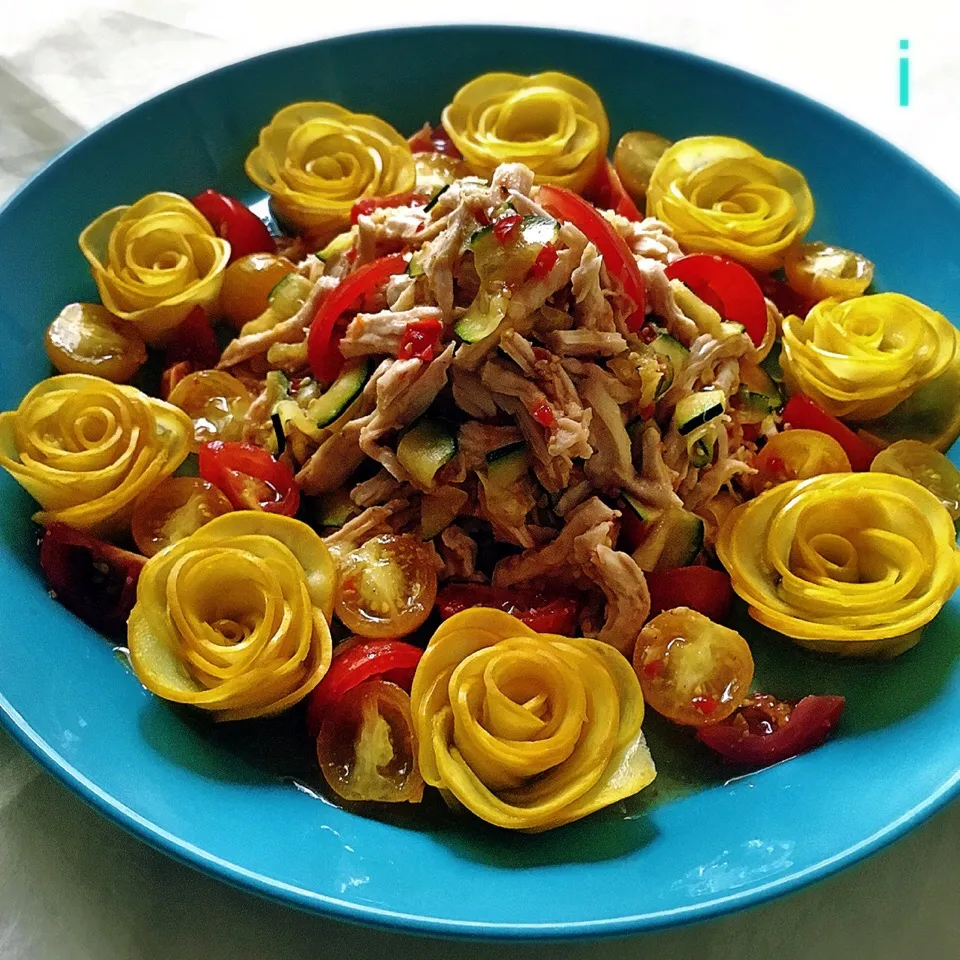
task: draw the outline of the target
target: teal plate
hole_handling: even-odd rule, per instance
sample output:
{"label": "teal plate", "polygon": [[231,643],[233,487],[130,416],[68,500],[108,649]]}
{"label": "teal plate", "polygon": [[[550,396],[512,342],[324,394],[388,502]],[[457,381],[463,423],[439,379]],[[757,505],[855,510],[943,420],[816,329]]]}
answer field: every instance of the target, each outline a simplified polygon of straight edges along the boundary
{"label": "teal plate", "polygon": [[[29,499],[4,474],[0,568],[0,704],[6,725],[47,768],[113,820],[162,850],[238,886],[334,917],[426,934],[513,938],[553,938],[623,934],[716,915],[795,889],[879,849],[945,804],[960,788],[960,738],[954,734],[960,699],[959,603],[951,601],[917,648],[892,663],[854,664],[815,658],[752,626],[744,627],[756,652],[759,684],[786,698],[812,692],[845,694],[849,700],[839,736],[817,751],[741,779],[705,762],[693,743],[650,719],[648,733],[661,776],[641,797],[544,836],[512,835],[443,814],[436,804],[394,820],[361,817],[310,795],[315,778],[295,718],[264,724],[217,728],[148,696],[109,644],[49,599],[38,571]],[[410,132],[438,113],[459,85],[482,71],[560,69],[578,75],[600,91],[616,137],[627,128],[652,129],[672,138],[705,133],[736,135],[803,170],[818,204],[813,236],[862,251],[877,263],[877,286],[906,292],[960,319],[960,201],[943,184],[881,139],[813,102],[741,72],[684,54],[614,38],[527,29],[441,27],[380,32],[339,38],[261,56],[196,79],[124,114],[70,147],[18,193],[0,213],[0,407],[10,410],[33,384],[48,374],[41,333],[63,303],[96,295],[75,241],[80,229],[105,209],[162,188],[190,195],[210,185],[257,202],[241,166],[261,127],[283,104],[325,98],[382,116]]]}

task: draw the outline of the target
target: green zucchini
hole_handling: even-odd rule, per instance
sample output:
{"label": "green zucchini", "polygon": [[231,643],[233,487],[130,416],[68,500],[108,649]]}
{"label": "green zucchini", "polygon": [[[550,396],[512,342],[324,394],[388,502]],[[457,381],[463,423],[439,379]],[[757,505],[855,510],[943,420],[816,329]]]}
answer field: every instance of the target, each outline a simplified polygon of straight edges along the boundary
{"label": "green zucchini", "polygon": [[451,184],[446,184],[440,188],[437,192],[424,207],[424,212],[430,212],[436,205],[443,194],[449,190]]}
{"label": "green zucchini", "polygon": [[308,279],[297,273],[291,273],[284,277],[273,287],[268,296],[268,305],[279,319],[289,319],[302,307],[310,293],[312,285]]}
{"label": "green zucchini", "polygon": [[344,253],[352,247],[358,232],[356,226],[338,235],[332,240],[320,251],[316,255],[321,261],[326,262],[334,257]]}
{"label": "green zucchini", "polygon": [[744,325],[738,322],[730,321],[722,321],[720,325],[721,331],[725,336],[734,336],[746,333],[746,329]]}
{"label": "green zucchini", "polygon": [[780,360],[781,352],[781,340],[775,340],[771,349],[763,361],[761,361],[760,366],[776,384],[782,384],[784,380],[784,376]]}
{"label": "green zucchini", "polygon": [[518,480],[527,470],[529,466],[529,460],[526,445],[523,441],[510,444],[492,451],[486,455],[487,471],[487,477],[491,483],[500,488],[508,487]]}
{"label": "green zucchini", "polygon": [[406,272],[410,277],[417,277],[424,274],[424,269],[422,265],[421,260],[417,253],[414,253],[411,257]]}
{"label": "green zucchini", "polygon": [[708,428],[702,435],[698,436],[689,443],[688,450],[688,458],[691,466],[698,468],[704,467],[713,462],[716,444],[716,433]]}
{"label": "green zucchini", "polygon": [[342,527],[353,516],[359,512],[356,506],[351,500],[349,492],[343,487],[318,499],[314,514],[318,526],[325,527]]}
{"label": "green zucchini", "polygon": [[467,343],[475,343],[492,334],[499,326],[506,315],[509,302],[509,294],[504,289],[493,294],[482,288],[462,318],[457,322],[454,329],[457,336]]}
{"label": "green zucchini", "polygon": [[433,485],[435,475],[440,468],[455,456],[457,448],[456,439],[450,430],[437,421],[421,419],[402,436],[397,448],[397,460],[422,487],[428,488]]}
{"label": "green zucchini", "polygon": [[655,509],[641,503],[628,493],[622,493],[622,498],[627,508],[642,522],[647,522],[651,520],[656,513]]}
{"label": "green zucchini", "polygon": [[650,344],[654,352],[668,359],[674,368],[679,369],[685,365],[689,358],[690,350],[664,330],[660,331]]}
{"label": "green zucchini", "polygon": [[648,523],[652,521],[652,528],[649,535],[633,554],[633,558],[644,572],[660,571],[691,564],[703,547],[704,525],[702,519],[681,507],[671,507],[659,512],[649,511]]}
{"label": "green zucchini", "polygon": [[307,416],[321,428],[337,419],[356,398],[364,388],[371,374],[369,359],[362,357],[347,362],[337,378],[325,393],[310,403],[307,409]]}
{"label": "green zucchini", "polygon": [[469,498],[466,492],[449,486],[441,488],[436,494],[424,494],[421,498],[420,508],[421,520],[420,536],[424,540],[431,540],[440,534],[454,521]]}
{"label": "green zucchini", "polygon": [[702,391],[685,396],[678,402],[674,412],[674,422],[680,435],[684,436],[705,425],[715,418],[723,414],[725,405],[725,396],[722,390],[714,388]]}

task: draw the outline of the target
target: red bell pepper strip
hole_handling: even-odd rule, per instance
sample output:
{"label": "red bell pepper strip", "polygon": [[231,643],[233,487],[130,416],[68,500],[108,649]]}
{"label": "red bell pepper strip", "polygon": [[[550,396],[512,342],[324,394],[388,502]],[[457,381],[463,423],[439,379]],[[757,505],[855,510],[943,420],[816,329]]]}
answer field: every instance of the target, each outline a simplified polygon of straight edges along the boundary
{"label": "red bell pepper strip", "polygon": [[497,588],[480,584],[449,584],[438,592],[436,604],[440,617],[446,619],[465,609],[478,606],[500,609],[512,615],[537,632],[572,636],[576,630],[580,604],[576,598],[551,595],[538,591]]}
{"label": "red bell pepper strip", "polygon": [[645,574],[651,599],[651,616],[676,607],[683,606],[696,610],[716,622],[724,622],[729,615],[733,600],[733,593],[729,576],[725,572],[701,565],[674,568]]}
{"label": "red bell pepper strip", "polygon": [[644,281],[636,260],[626,243],[610,222],[603,217],[591,204],[576,194],[564,188],[550,184],[540,186],[539,202],[546,210],[559,219],[570,222],[584,233],[588,240],[593,242],[603,259],[609,273],[618,278],[626,294],[635,303],[635,310],[626,323],[631,331],[638,331],[644,323],[646,302]]}
{"label": "red bell pepper strip", "polygon": [[173,332],[167,344],[165,355],[165,366],[170,367],[181,362],[189,362],[194,370],[211,369],[217,366],[220,356],[220,351],[212,325],[203,307],[196,306]]}
{"label": "red bell pepper strip", "polygon": [[796,315],[803,318],[817,301],[811,298],[803,296],[796,291],[784,280],[769,274],[748,268],[761,289],[765,297],[772,301],[783,316]]}
{"label": "red bell pepper strip", "polygon": [[784,425],[800,429],[809,429],[825,433],[837,441],[846,453],[852,468],[856,472],[869,471],[871,463],[878,451],[836,418],[826,412],[810,398],[801,394],[793,394],[784,408],[782,415]]}
{"label": "red bell pepper strip", "polygon": [[845,705],[844,697],[812,695],[805,697],[792,707],[768,695],[761,694],[748,697],[731,717],[719,723],[698,728],[697,735],[700,740],[730,763],[754,767],[767,766],[790,758],[820,745],[837,725]]}
{"label": "red bell pepper strip", "polygon": [[612,210],[621,216],[634,221],[641,221],[643,217],[633,200],[625,189],[619,176],[610,160],[606,159],[599,167],[594,181],[588,186],[584,196],[598,207]]}
{"label": "red bell pepper strip", "polygon": [[725,257],[704,253],[696,253],[677,259],[667,266],[665,272],[668,279],[677,279],[684,283],[690,290],[720,313],[723,319],[742,324],[755,345],[759,345],[764,339],[767,329],[767,309],[763,292],[751,273],[741,265]]}
{"label": "red bell pepper strip", "polygon": [[342,280],[338,286],[323,299],[311,324],[308,340],[308,361],[313,374],[319,381],[328,384],[335,379],[343,363],[338,344],[334,342],[335,327],[342,314],[367,295],[373,292],[391,276],[404,272],[408,265],[401,254],[395,254],[374,260],[362,266]]}
{"label": "red bell pepper strip", "polygon": [[341,653],[339,648],[335,649],[330,667],[318,686],[310,694],[307,704],[307,728],[312,738],[318,735],[325,715],[329,708],[340,701],[348,691],[367,680],[379,679],[394,683],[409,692],[415,671],[424,651],[418,647],[395,639],[364,639],[356,643],[348,641]]}
{"label": "red bell pepper strip", "polygon": [[198,457],[199,473],[202,478],[220,489],[227,497],[235,509],[251,509],[293,517],[298,510],[300,497],[293,473],[287,465],[276,460],[269,452],[253,444],[238,442],[226,442],[217,440],[202,444]]}
{"label": "red bell pepper strip", "polygon": [[265,252],[272,253],[276,251],[276,242],[261,219],[243,204],[233,198],[213,190],[209,189],[190,199],[193,204],[210,223],[217,235],[229,242],[231,249],[229,263],[252,253]]}

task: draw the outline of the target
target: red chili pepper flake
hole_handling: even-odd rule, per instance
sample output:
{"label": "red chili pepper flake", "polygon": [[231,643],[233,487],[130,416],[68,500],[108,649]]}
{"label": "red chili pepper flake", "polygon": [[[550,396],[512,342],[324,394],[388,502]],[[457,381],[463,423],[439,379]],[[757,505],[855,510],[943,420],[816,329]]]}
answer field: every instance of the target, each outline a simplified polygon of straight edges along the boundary
{"label": "red chili pepper flake", "polygon": [[715,697],[707,695],[702,695],[692,698],[691,705],[703,715],[708,715],[716,710],[718,703]]}
{"label": "red chili pepper flake", "polygon": [[358,252],[356,247],[351,247],[345,252],[345,257],[348,262],[352,264],[356,259]]}
{"label": "red chili pepper flake", "polygon": [[643,343],[649,344],[653,342],[657,335],[657,332],[653,325],[647,324],[640,329],[638,336]]}
{"label": "red chili pepper flake", "polygon": [[541,425],[550,428],[556,426],[557,420],[554,410],[551,405],[545,401],[539,401],[530,412],[535,421]]}
{"label": "red chili pepper flake", "polygon": [[641,409],[640,414],[641,419],[646,420],[650,419],[654,416],[656,408],[655,409],[655,404],[651,404]]}
{"label": "red chili pepper flake", "polygon": [[533,347],[533,353],[536,360],[542,362],[548,362],[552,359],[552,355],[548,349],[535,345]]}
{"label": "red chili pepper flake", "polygon": [[419,233],[423,231],[425,228],[426,224],[424,220],[423,222],[419,223],[415,231],[415,233]]}
{"label": "red chili pepper flake", "polygon": [[540,279],[548,275],[558,260],[558,254],[556,249],[552,244],[548,243],[543,248],[537,256],[530,270],[530,274],[533,278]]}
{"label": "red chili pepper flake", "polygon": [[742,433],[744,441],[756,441],[760,435],[760,424],[756,423],[742,424]]}
{"label": "red chili pepper flake", "polygon": [[768,458],[767,461],[768,472],[776,476],[780,476],[785,477],[787,473],[786,464],[782,457],[773,455]]}
{"label": "red chili pepper flake", "polygon": [[398,357],[402,359],[408,359],[416,357],[426,362],[430,362],[436,354],[442,330],[442,324],[440,320],[435,318],[425,318],[421,320],[410,321],[406,326],[398,350]]}
{"label": "red chili pepper flake", "polygon": [[501,245],[506,245],[512,238],[522,221],[522,217],[518,214],[510,214],[499,219],[495,224],[493,228],[494,236]]}

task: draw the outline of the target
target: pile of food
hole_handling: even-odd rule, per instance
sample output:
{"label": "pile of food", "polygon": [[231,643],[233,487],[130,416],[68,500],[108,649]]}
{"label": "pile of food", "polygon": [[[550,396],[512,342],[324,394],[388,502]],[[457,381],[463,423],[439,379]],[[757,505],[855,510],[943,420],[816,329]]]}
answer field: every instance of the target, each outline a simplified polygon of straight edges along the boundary
{"label": "pile of food", "polygon": [[645,707],[692,731],[690,751],[713,751],[735,765],[766,766],[820,744],[838,723],[844,700],[820,690],[795,703],[754,688],[750,645],[729,623],[735,593],[754,619],[809,649],[836,656],[895,656],[912,647],[960,582],[954,523],[960,515],[960,475],[942,453],[960,431],[958,333],[938,311],[897,292],[870,292],[874,266],[860,254],[806,239],[815,204],[802,173],[734,138],[701,135],[672,143],[644,130],[624,133],[609,160],[610,126],[598,93],[572,76],[487,74],[460,88],[436,125],[406,138],[383,119],[319,101],[283,108],[262,131],[245,169],[269,198],[274,230],[240,202],[210,189],[192,199],[160,191],[106,212],[79,235],[102,302],[69,304],[46,331],[52,375],[0,419],[0,462],[40,505],[41,563],[55,597],[101,632],[125,635],[136,676],[154,694],[225,720],[253,720],[299,708],[331,793],[353,803],[420,802],[426,786],[500,828],[543,831],[639,793],[656,775],[642,728]]}

